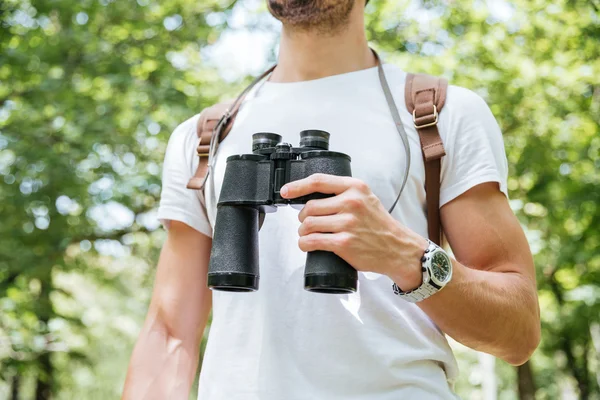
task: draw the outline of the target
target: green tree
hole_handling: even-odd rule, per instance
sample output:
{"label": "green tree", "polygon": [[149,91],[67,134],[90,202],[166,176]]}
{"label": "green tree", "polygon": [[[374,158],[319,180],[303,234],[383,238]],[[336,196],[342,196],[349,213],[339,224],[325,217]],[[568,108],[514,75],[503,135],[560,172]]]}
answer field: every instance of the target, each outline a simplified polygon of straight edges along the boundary
{"label": "green tree", "polygon": [[222,26],[208,24],[203,16],[213,8],[228,8],[217,1],[168,0],[162,2],[97,0],[78,1],[54,0],[26,1],[9,0],[0,3],[0,177],[3,181],[0,193],[0,335],[8,344],[0,356],[1,377],[12,382],[12,398],[18,399],[23,380],[33,377],[35,399],[47,399],[60,390],[57,367],[86,360],[85,346],[72,346],[73,337],[87,335],[79,313],[57,304],[67,304],[72,294],[60,280],[71,273],[83,273],[101,286],[118,287],[124,295],[128,293],[127,274],[115,274],[106,270],[107,255],[120,256],[132,255],[155,262],[158,247],[143,246],[147,232],[157,228],[150,213],[160,193],[160,167],[167,139],[174,126],[219,96],[216,74],[204,65],[199,49],[217,38]]}
{"label": "green tree", "polygon": [[[600,320],[600,172],[600,140],[598,123],[600,119],[600,4],[593,1],[499,1],[495,2],[447,1],[423,1],[416,10],[413,2],[374,1],[369,6],[369,36],[377,46],[389,54],[388,58],[410,70],[447,76],[451,83],[473,89],[486,99],[502,127],[510,166],[509,189],[513,207],[527,229],[536,261],[543,329],[543,341],[533,360],[533,370],[537,378],[539,398],[557,398],[560,394],[560,373],[574,378],[581,399],[598,398],[598,370],[599,348],[594,348],[591,333]],[[532,387],[531,365],[527,364],[519,370],[519,387],[523,398],[536,389]]]}

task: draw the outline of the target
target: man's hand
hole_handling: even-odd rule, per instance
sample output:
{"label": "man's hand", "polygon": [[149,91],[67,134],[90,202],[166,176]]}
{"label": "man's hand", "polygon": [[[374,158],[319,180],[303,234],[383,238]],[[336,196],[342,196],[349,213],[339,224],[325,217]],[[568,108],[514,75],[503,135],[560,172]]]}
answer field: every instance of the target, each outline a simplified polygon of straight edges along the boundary
{"label": "man's hand", "polygon": [[359,271],[372,272],[388,275],[404,290],[412,290],[421,284],[422,276],[420,259],[428,245],[427,240],[402,225],[392,217],[364,182],[355,178],[321,174],[314,174],[309,177],[286,184],[281,190],[282,197],[290,199],[317,192],[336,195],[328,198],[308,201],[299,214],[299,219],[302,223],[299,229],[299,248],[305,252],[319,250],[334,252]]}
{"label": "man's hand", "polygon": [[[441,214],[444,230],[458,260],[453,260],[453,278],[442,291],[417,304],[449,336],[471,348],[492,354],[514,365],[524,364],[540,341],[540,320],[532,256],[523,232],[504,195],[499,191],[497,183],[489,182],[474,187],[442,207]],[[386,274],[404,291],[416,288],[421,282],[420,259],[427,245],[426,240],[393,219],[365,183],[353,178],[316,174],[307,178],[289,183],[282,190],[281,195],[286,198],[293,198],[316,192],[336,195],[329,198],[309,201],[299,215],[301,223],[299,245],[303,251],[323,250],[334,252],[358,270]]]}

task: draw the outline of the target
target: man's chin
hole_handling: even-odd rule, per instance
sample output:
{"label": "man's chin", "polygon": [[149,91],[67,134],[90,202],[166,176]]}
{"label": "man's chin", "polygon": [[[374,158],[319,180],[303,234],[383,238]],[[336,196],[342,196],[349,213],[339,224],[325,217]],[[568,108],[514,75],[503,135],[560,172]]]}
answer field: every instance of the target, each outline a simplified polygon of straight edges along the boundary
{"label": "man's chin", "polygon": [[269,10],[273,16],[281,22],[286,27],[294,30],[309,31],[313,30],[325,33],[337,31],[341,27],[346,25],[355,2],[354,0],[267,0]]}

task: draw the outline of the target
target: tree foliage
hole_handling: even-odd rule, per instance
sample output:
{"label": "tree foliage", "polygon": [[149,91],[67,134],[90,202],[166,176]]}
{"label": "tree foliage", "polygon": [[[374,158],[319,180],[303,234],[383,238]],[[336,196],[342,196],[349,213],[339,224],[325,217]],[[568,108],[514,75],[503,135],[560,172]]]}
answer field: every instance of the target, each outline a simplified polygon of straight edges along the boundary
{"label": "tree foliage", "polygon": [[3,181],[0,193],[0,336],[3,340],[0,367],[3,380],[14,380],[18,391],[20,381],[32,376],[36,400],[61,391],[58,366],[69,368],[70,363],[82,363],[90,354],[85,350],[90,322],[85,319],[86,311],[73,304],[72,280],[80,273],[94,282],[94,288],[110,287],[124,296],[132,295],[128,273],[115,271],[114,257],[129,265],[141,262],[154,263],[160,239],[148,234],[158,228],[153,213],[160,191],[160,166],[168,136],[174,126],[213,100],[219,94],[215,72],[204,66],[198,50],[218,37],[221,27],[208,25],[203,16],[210,8],[227,6],[214,1],[77,1],[53,0],[29,2],[16,0],[1,2],[0,62],[0,172]]}
{"label": "tree foliage", "polygon": [[[153,217],[160,191],[160,166],[169,134],[176,125],[247,81],[243,76],[233,84],[225,83],[201,51],[219,40],[220,34],[230,28],[232,10],[244,4],[215,0],[128,0],[4,0],[0,5],[0,375],[13,398],[110,398],[118,396],[131,346],[147,304],[155,259],[164,236]],[[600,3],[593,0],[403,1],[371,0],[367,6],[368,39],[387,59],[409,71],[444,75],[454,84],[474,89],[486,99],[502,127],[510,166],[510,201],[526,230],[535,254],[543,329],[543,342],[530,364],[539,399],[559,398],[570,390],[583,399],[598,399],[600,362],[600,140]],[[502,398],[516,398],[517,380],[528,375],[504,365],[498,366]],[[477,382],[470,367],[475,361],[468,354],[460,357],[464,372],[458,387],[466,397]]]}
{"label": "tree foliage", "polygon": [[375,1],[370,6],[369,30],[371,39],[395,61],[406,69],[446,76],[454,84],[474,89],[486,99],[503,130],[510,169],[509,190],[513,208],[526,228],[535,255],[543,329],[543,339],[540,350],[533,359],[533,369],[537,372],[538,398],[558,398],[561,393],[561,375],[575,380],[580,399],[598,398],[600,374],[600,342],[597,331],[600,318],[600,137],[600,3],[592,1],[514,1],[489,2],[454,1],[450,2],[425,1],[417,11],[407,2]]}

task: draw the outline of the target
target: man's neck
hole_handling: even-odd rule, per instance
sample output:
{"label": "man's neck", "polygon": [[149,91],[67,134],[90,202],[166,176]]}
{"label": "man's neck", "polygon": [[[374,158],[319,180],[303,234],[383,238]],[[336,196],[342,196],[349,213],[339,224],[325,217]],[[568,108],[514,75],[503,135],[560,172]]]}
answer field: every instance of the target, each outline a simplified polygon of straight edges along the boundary
{"label": "man's neck", "polygon": [[368,46],[364,30],[364,25],[361,13],[360,18],[353,16],[346,27],[341,31],[328,35],[317,32],[299,31],[283,28],[282,33],[277,67],[271,76],[269,80],[273,82],[293,82],[317,79],[329,76],[361,70],[375,66],[377,61]]}

